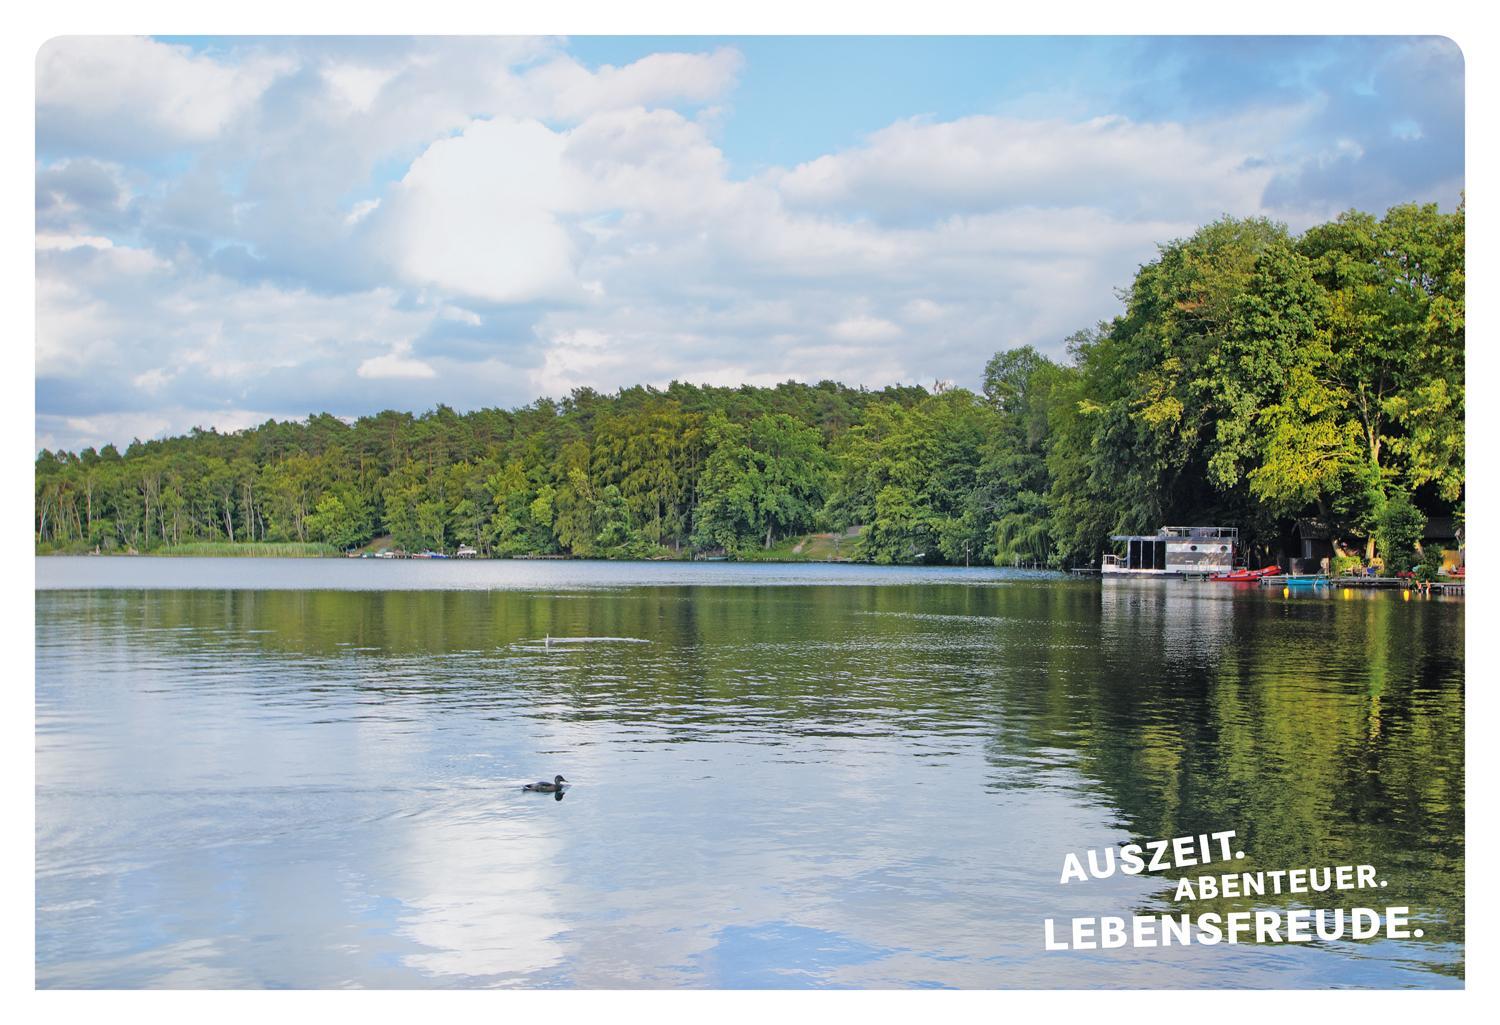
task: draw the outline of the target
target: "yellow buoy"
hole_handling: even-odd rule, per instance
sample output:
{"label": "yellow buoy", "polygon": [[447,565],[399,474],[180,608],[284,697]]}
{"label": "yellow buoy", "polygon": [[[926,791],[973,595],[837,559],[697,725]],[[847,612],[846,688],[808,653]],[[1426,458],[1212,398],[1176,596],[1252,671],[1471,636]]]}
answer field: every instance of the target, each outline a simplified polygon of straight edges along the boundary
{"label": "yellow buoy", "polygon": [[1284,587],[1282,593],[1284,598],[1289,597],[1290,591],[1288,587]]}
{"label": "yellow buoy", "polygon": [[1403,600],[1409,601],[1411,592],[1408,588],[1403,591]]}
{"label": "yellow buoy", "polygon": [[1344,588],[1341,593],[1346,600],[1352,598],[1352,590],[1348,588]]}

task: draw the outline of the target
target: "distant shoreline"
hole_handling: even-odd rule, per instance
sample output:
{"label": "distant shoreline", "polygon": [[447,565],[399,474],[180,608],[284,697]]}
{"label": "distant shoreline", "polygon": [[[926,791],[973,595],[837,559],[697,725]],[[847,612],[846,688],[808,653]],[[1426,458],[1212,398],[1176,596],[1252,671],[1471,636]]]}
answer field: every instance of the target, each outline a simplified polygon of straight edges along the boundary
{"label": "distant shoreline", "polygon": [[[553,552],[531,552],[500,555],[482,554],[459,556],[446,552],[437,561],[581,561],[591,559],[614,562],[715,562],[762,563],[857,563],[866,561],[839,553],[857,550],[858,529],[837,536],[831,533],[809,533],[782,538],[772,548],[745,550],[731,556],[719,550],[709,555],[696,555],[691,551],[665,548],[651,555],[583,555]],[[144,551],[116,548],[110,550],[36,549],[36,557],[55,556],[277,558],[378,558],[423,561],[415,552],[383,557],[392,547],[388,534],[354,550],[343,550],[328,544],[313,542],[195,542],[159,547]],[[921,561],[900,565],[926,565]]]}
{"label": "distant shoreline", "polygon": [[[437,558],[409,556],[382,558],[373,555],[354,557],[343,553],[295,552],[264,550],[220,551],[189,551],[168,549],[142,552],[135,551],[85,552],[56,550],[34,552],[35,558],[230,558],[282,558],[362,561],[443,562],[579,562],[598,561],[620,563],[704,563],[750,565],[778,564],[881,565],[877,563],[845,558],[781,557],[753,558],[694,558],[690,556],[638,557],[580,556],[567,554],[454,557],[448,554]],[[894,563],[886,565],[919,567],[953,565],[946,563]],[[982,564],[974,568],[1004,568]],[[265,549],[277,547],[266,544]]]}

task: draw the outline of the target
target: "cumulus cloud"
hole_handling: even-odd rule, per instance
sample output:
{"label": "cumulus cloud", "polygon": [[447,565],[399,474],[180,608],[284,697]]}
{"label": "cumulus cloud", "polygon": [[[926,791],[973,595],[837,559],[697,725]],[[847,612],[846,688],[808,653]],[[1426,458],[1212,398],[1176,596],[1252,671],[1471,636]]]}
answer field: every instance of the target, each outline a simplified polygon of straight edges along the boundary
{"label": "cumulus cloud", "polygon": [[213,138],[257,99],[278,75],[292,68],[291,60],[271,55],[251,55],[232,65],[194,54],[188,48],[137,37],[93,37],[73,36],[53,38],[42,47],[36,60],[39,142],[40,148],[75,146],[140,155]]}
{"label": "cumulus cloud", "polygon": [[[362,363],[373,356],[402,352],[425,328],[432,315],[426,308],[406,304],[396,290],[382,289],[344,295],[321,295],[264,284],[247,288],[234,281],[127,247],[83,247],[38,252],[37,368],[39,409],[76,416],[157,410],[219,408],[228,415],[245,407],[306,415],[348,389]],[[176,427],[193,426],[173,418]]]}
{"label": "cumulus cloud", "polygon": [[730,89],[744,66],[743,57],[731,47],[721,47],[710,53],[655,53],[623,67],[607,65],[591,71],[568,56],[560,56],[524,74],[523,81],[536,106],[561,119],[577,119],[605,109],[654,106],[683,102],[700,105],[717,99]]}
{"label": "cumulus cloud", "polygon": [[900,327],[888,320],[861,314],[841,320],[832,327],[831,334],[840,339],[857,342],[886,340],[897,337],[902,333]]}
{"label": "cumulus cloud", "polygon": [[624,346],[613,344],[611,337],[598,330],[587,328],[557,332],[548,339],[543,363],[529,377],[543,394],[563,394],[577,387],[588,385],[602,373],[605,377],[616,376],[627,366],[628,351]]}
{"label": "cumulus cloud", "polygon": [[574,244],[556,215],[572,206],[578,190],[561,158],[565,139],[534,120],[475,121],[459,136],[434,142],[413,164],[382,206],[380,240],[396,255],[395,262],[407,279],[492,303],[524,302],[542,298],[567,298],[578,290],[574,275]]}
{"label": "cumulus cloud", "polygon": [[364,112],[370,109],[386,85],[395,78],[398,73],[395,69],[347,63],[331,63],[323,68],[322,75],[332,90],[354,112]]}
{"label": "cumulus cloud", "polygon": [[789,171],[778,183],[788,202],[804,207],[865,210],[884,218],[908,220],[947,211],[973,212],[1008,206],[1090,205],[1156,216],[1169,212],[1254,208],[1276,169],[1262,164],[1247,165],[1245,146],[1226,145],[1229,125],[1211,133],[1181,123],[1138,123],[1116,115],[1075,122],[981,115],[943,123],[909,119],[876,132],[865,145],[845,153],[825,155]]}
{"label": "cumulus cloud", "polygon": [[902,305],[901,312],[903,317],[907,322],[920,324],[934,322],[947,315],[948,311],[940,304],[926,298],[915,298]]}
{"label": "cumulus cloud", "polygon": [[36,214],[38,235],[67,231],[82,226],[97,231],[118,231],[129,226],[129,191],[123,181],[120,166],[89,159],[66,159],[39,167],[36,185]]}
{"label": "cumulus cloud", "polygon": [[37,250],[68,250],[86,246],[97,249],[113,248],[113,241],[103,236],[71,235],[46,232],[38,232],[35,241]]}
{"label": "cumulus cloud", "polygon": [[392,352],[364,360],[359,366],[356,372],[359,377],[369,379],[393,378],[398,379],[422,379],[436,377],[436,372],[428,363],[410,357],[410,343],[399,343]]}

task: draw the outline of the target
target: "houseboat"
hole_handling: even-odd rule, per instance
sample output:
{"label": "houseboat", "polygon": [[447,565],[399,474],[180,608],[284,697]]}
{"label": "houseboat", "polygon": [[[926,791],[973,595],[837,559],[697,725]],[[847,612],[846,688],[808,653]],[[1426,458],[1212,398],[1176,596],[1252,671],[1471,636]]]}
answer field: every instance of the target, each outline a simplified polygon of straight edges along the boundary
{"label": "houseboat", "polygon": [[1101,575],[1150,577],[1205,576],[1231,572],[1236,565],[1239,545],[1238,528],[1217,526],[1164,526],[1154,535],[1112,535],[1111,540],[1120,548],[1117,552],[1104,554],[1100,569]]}

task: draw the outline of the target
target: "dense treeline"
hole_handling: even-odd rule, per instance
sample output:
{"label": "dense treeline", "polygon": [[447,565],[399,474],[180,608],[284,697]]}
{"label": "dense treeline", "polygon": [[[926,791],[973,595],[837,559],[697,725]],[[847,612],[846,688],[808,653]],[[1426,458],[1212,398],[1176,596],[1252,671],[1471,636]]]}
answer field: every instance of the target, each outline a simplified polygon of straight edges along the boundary
{"label": "dense treeline", "polygon": [[347,549],[384,534],[410,550],[471,545],[483,553],[631,557],[721,549],[742,555],[814,529],[865,528],[853,553],[872,561],[1031,562],[1065,565],[1095,560],[1115,532],[1148,532],[1165,523],[1233,523],[1263,543],[1283,534],[1293,518],[1317,514],[1344,540],[1409,558],[1425,514],[1462,510],[1464,483],[1464,211],[1406,204],[1379,218],[1354,211],[1296,236],[1266,219],[1223,219],[1166,246],[1137,273],[1117,318],[1069,338],[1064,362],[1025,347],[999,352],[985,368],[982,394],[939,386],[856,390],[830,382],[730,389],[674,383],[664,390],[636,386],[608,397],[586,389],[512,411],[436,409],[420,416],[388,411],[347,423],[327,413],[225,435],[213,431],[74,454],[41,452],[36,473],[36,538],[41,549],[151,550],[195,541],[322,542]]}

